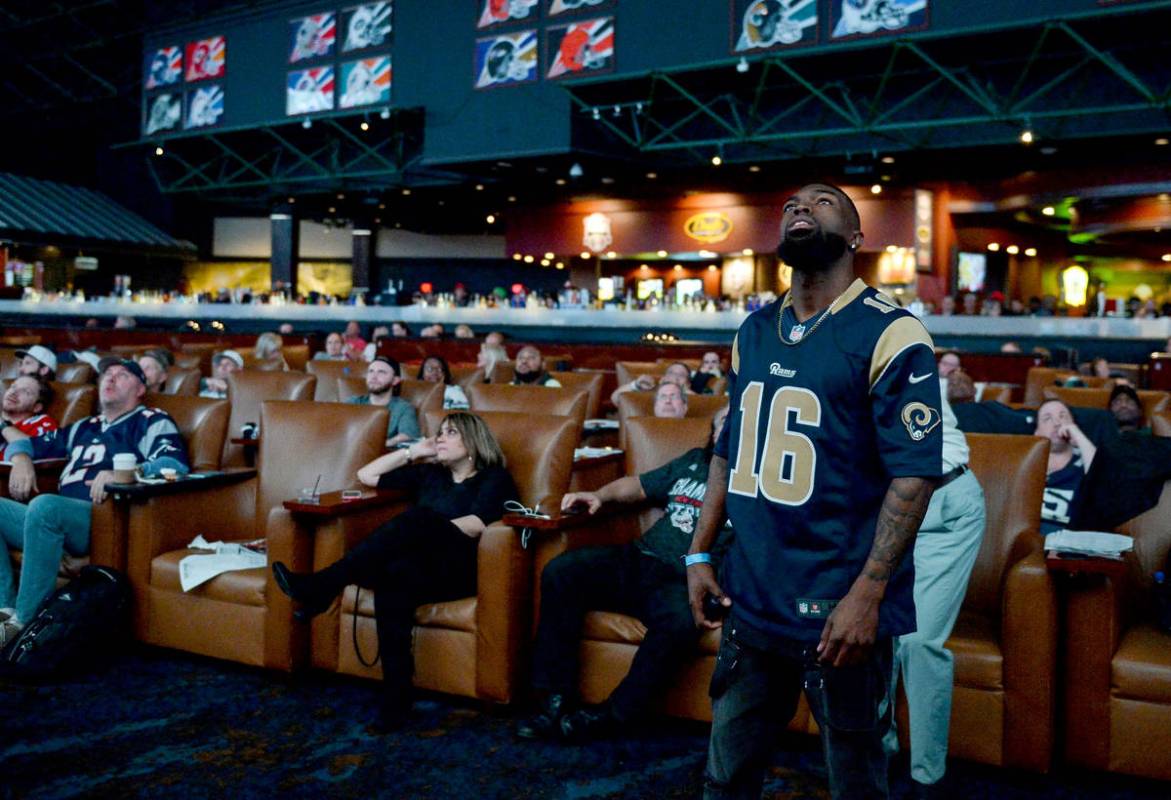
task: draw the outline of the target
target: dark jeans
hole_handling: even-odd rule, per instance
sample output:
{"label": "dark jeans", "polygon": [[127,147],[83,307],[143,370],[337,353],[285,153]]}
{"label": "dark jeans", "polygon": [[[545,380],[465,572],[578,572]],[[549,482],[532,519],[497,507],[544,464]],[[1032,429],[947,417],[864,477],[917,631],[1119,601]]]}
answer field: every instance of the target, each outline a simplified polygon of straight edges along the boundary
{"label": "dark jeans", "polygon": [[477,591],[477,539],[468,536],[444,517],[427,509],[415,508],[401,514],[382,525],[338,562],[319,574],[329,576],[339,590],[352,582],[374,591],[379,650],[382,662],[385,692],[394,699],[405,697],[410,690],[413,671],[411,640],[415,611],[420,605],[472,596]]}
{"label": "dark jeans", "polygon": [[889,723],[889,704],[884,704],[891,668],[891,639],[878,640],[864,665],[839,668],[818,665],[814,644],[781,642],[767,652],[747,645],[737,637],[735,620],[727,621],[711,686],[713,721],[705,778],[704,799],[760,798],[765,770],[777,736],[794,714],[802,688],[820,729],[831,794],[835,798],[888,798],[887,759],[881,741]]}
{"label": "dark jeans", "polygon": [[533,684],[540,690],[572,696],[576,694],[579,646],[584,616],[591,610],[619,612],[638,618],[648,630],[624,679],[608,699],[612,714],[622,721],[638,716],[657,698],[683,658],[694,651],[699,636],[689,610],[686,579],[664,562],[640,552],[634,544],[623,545],[581,548],[564,553],[548,563],[541,576],[540,620],[535,644]]}

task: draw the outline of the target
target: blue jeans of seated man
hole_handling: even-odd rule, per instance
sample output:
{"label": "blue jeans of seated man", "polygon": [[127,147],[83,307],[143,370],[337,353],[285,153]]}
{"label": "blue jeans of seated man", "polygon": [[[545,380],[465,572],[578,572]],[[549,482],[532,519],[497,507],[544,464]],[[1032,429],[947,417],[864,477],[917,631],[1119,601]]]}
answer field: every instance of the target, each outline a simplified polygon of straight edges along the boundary
{"label": "blue jeans of seated man", "polygon": [[[47,494],[36,496],[26,505],[7,498],[0,498],[0,534],[7,546],[0,560],[0,607],[15,606],[17,620],[27,624],[34,617],[44,599],[54,590],[64,550],[77,557],[89,552],[92,504],[87,501]],[[7,554],[7,547],[24,551],[18,593],[14,592],[12,563]]]}
{"label": "blue jeans of seated man", "polygon": [[[913,552],[915,575],[913,594],[916,610],[916,632],[896,638],[889,697],[894,697],[894,687],[901,670],[908,704],[911,778],[921,784],[934,784],[943,778],[946,768],[954,671],[953,655],[944,645],[955,625],[985,530],[985,503],[983,490],[971,471],[935,491],[915,540]],[[898,751],[898,738],[893,720],[884,742],[889,754]]]}
{"label": "blue jeans of seated man", "polygon": [[764,776],[776,737],[794,715],[802,688],[819,727],[832,798],[888,798],[887,756],[882,745],[882,737],[890,722],[886,696],[891,666],[891,639],[878,639],[868,659],[862,665],[838,668],[818,665],[814,643],[782,642],[768,652],[748,646],[737,638],[734,620],[727,621],[711,685],[713,720],[705,775],[704,800],[757,800],[761,794]]}

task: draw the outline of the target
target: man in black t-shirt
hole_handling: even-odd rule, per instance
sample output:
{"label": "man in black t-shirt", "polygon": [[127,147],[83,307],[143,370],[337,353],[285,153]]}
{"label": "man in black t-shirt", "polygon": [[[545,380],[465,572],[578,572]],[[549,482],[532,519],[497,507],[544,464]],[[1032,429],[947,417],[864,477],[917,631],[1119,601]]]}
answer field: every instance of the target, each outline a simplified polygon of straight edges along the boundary
{"label": "man in black t-shirt", "polygon": [[[588,547],[567,551],[550,562],[542,572],[540,622],[534,647],[533,683],[543,695],[541,712],[518,726],[517,734],[524,738],[579,740],[601,736],[642,715],[668,681],[681,659],[693,650],[700,635],[691,618],[682,556],[686,554],[704,500],[711,449],[727,415],[726,406],[713,417],[711,445],[694,449],[652,471],[615,480],[595,492],[570,493],[563,498],[562,509],[584,504],[591,515],[606,503],[637,503],[648,499],[666,510],[664,515],[638,539],[626,545]],[[627,675],[604,704],[595,709],[576,709],[577,657],[583,618],[589,610],[610,610],[635,616],[648,628]],[[730,543],[732,532],[727,526],[718,537],[712,555],[718,559]]]}

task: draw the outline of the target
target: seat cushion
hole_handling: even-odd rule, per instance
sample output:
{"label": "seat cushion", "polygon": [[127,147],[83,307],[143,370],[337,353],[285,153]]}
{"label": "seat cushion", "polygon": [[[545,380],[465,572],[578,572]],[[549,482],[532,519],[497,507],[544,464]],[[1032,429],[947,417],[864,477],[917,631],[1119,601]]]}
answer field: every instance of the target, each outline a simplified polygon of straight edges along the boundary
{"label": "seat cushion", "polygon": [[[415,625],[450,629],[469,632],[476,632],[477,597],[469,597],[457,600],[425,604],[416,608]],[[362,590],[358,607],[358,617],[375,617],[374,591]],[[354,613],[357,586],[352,585],[347,587],[343,594],[342,609],[343,613]]]}
{"label": "seat cushion", "polygon": [[1112,662],[1112,679],[1113,694],[1118,697],[1126,697],[1162,703],[1171,703],[1171,635],[1150,624],[1141,624],[1133,627],[1125,634]]}
{"label": "seat cushion", "polygon": [[1003,657],[996,627],[984,616],[969,612],[961,612],[951,636],[945,644],[955,657],[955,685],[993,690],[1003,689]]}
{"label": "seat cushion", "polygon": [[[613,612],[594,611],[587,613],[583,625],[582,638],[597,641],[637,645],[641,643],[646,633],[646,626],[635,617]],[[699,642],[699,651],[704,654],[713,655],[718,651],[720,639],[720,631],[705,631]]]}
{"label": "seat cushion", "polygon": [[[189,594],[224,602],[250,606],[265,606],[265,589],[269,570],[265,567],[223,573],[193,589]],[[179,561],[189,555],[207,554],[204,550],[184,549],[166,553],[154,558],[151,563],[150,582],[153,588],[165,591],[182,592],[179,573]]]}

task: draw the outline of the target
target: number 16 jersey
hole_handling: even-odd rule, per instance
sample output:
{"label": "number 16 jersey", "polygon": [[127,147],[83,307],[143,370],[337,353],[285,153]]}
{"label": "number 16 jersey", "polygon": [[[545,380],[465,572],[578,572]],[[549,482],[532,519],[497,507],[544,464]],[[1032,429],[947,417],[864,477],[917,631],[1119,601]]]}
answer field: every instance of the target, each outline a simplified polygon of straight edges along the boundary
{"label": "number 16 jersey", "polygon": [[[795,319],[779,300],[750,315],[738,331],[731,355],[732,409],[714,453],[729,460],[727,512],[737,533],[725,562],[721,583],[733,602],[738,623],[763,637],[805,641],[818,640],[827,617],[862,571],[873,544],[879,511],[893,477],[939,478],[943,470],[940,389],[932,342],[921,322],[879,292],[857,279],[823,317],[819,313],[793,331]],[[909,549],[888,584],[880,610],[878,635],[885,638],[914,631],[913,559]],[[779,325],[786,333],[790,345],[780,339]]]}

